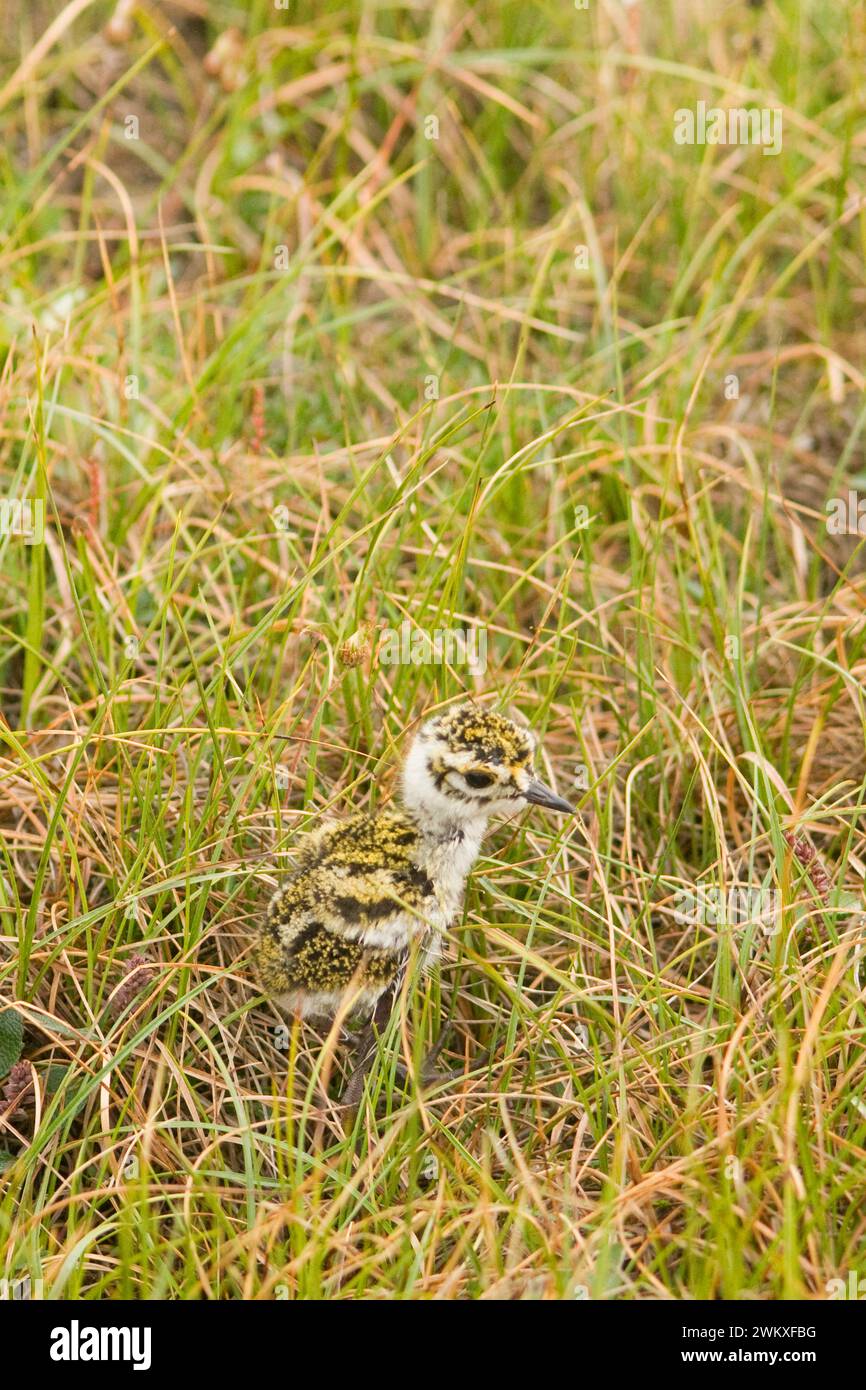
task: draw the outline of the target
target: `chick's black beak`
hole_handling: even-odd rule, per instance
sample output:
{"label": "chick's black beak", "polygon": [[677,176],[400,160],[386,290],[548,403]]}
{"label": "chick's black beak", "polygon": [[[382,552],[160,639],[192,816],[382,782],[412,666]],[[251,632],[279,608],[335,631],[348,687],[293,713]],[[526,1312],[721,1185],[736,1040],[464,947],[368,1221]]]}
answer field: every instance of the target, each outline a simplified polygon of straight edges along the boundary
{"label": "chick's black beak", "polygon": [[567,813],[574,813],[574,808],[569,802],[555,794],[551,789],[538,779],[532,779],[523,795],[529,803],[550,809]]}

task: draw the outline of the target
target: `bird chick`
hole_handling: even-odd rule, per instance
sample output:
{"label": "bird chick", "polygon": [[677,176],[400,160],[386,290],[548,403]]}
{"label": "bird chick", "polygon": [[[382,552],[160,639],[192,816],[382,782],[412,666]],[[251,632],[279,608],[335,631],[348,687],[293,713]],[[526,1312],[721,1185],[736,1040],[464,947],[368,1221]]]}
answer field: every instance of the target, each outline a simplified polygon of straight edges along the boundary
{"label": "bird chick", "polygon": [[443,935],[460,913],[467,876],[475,862],[490,819],[535,805],[567,813],[574,809],[532,774],[537,741],[532,732],[498,713],[464,702],[426,720],[412,743],[402,773],[402,808],[325,823],[302,844],[297,870],[272,899],[257,942],[257,959],[263,987],[285,1008],[301,1016],[334,1016],[343,1006],[383,1022],[400,987],[413,943],[417,942],[427,963],[438,957]]}

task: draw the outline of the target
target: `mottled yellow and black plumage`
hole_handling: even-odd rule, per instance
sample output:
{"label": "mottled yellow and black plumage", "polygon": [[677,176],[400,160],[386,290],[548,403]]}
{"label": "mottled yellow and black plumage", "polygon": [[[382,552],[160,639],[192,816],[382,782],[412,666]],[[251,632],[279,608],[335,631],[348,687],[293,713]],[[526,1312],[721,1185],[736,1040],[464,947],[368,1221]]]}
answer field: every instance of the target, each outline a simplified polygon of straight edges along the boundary
{"label": "mottled yellow and black plumage", "polygon": [[570,807],[531,775],[535,736],[503,716],[466,703],[427,720],[414,741],[403,774],[403,808],[324,824],[301,845],[295,872],[271,902],[256,951],[262,982],[284,1005],[301,1014],[333,1014],[342,1005],[368,1014],[386,991],[396,991],[414,942],[426,957],[435,957],[441,936],[459,912],[466,878],[490,816],[520,809],[530,801],[564,811]]}
{"label": "mottled yellow and black plumage", "polygon": [[[355,986],[361,1005],[393,983],[403,967],[412,935],[424,935],[429,925],[428,916],[436,907],[435,886],[417,862],[419,833],[409,819],[399,813],[386,812],[374,817],[358,815],[339,823],[328,823],[312,835],[302,849],[299,869],[270,903],[258,953],[263,982],[273,993],[300,997],[288,1001],[315,1013],[314,1003],[327,1010],[329,998]],[[416,927],[414,934],[410,924],[414,916]]]}

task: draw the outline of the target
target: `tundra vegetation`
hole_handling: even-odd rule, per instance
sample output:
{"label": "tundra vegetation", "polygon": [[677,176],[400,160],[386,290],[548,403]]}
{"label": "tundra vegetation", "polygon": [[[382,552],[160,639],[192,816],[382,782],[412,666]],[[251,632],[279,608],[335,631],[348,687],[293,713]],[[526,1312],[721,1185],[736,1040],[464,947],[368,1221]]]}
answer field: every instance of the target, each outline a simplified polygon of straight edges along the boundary
{"label": "tundra vegetation", "polygon": [[[826,520],[863,497],[866,9],[816,0],[712,6],[687,0],[474,0],[420,5],[253,0],[6,0],[0,34],[2,638],[0,656],[0,1275],[69,1298],[829,1298],[866,1275],[863,893],[866,777],[863,535]],[[251,926],[290,863],[296,837],[323,817],[388,802],[405,734],[423,711],[468,689],[522,713],[544,738],[544,778],[577,803],[577,816],[515,819],[488,841],[439,973],[407,988],[364,1101],[352,1117],[333,1104],[352,1059],[329,1030],[290,1024],[262,1000],[250,967]],[[381,660],[380,644],[406,622],[413,633],[484,633],[484,662]],[[702,110],[781,113],[735,130],[781,141],[678,142],[676,115]],[[443,1060],[459,1079],[425,1091],[400,1081],[447,1023]],[[681,910],[731,895],[755,912]]]}

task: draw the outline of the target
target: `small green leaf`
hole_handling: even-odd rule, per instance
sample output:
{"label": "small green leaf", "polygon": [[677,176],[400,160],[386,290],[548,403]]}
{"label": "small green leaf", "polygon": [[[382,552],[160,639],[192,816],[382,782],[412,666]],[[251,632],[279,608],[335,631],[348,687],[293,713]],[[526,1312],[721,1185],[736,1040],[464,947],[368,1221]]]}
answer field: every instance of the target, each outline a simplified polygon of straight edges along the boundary
{"label": "small green leaf", "polygon": [[7,1009],[0,1014],[0,1078],[4,1078],[19,1059],[23,1045],[23,1021],[21,1015],[13,1009]]}

